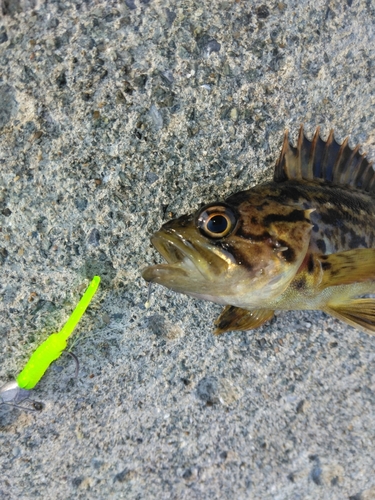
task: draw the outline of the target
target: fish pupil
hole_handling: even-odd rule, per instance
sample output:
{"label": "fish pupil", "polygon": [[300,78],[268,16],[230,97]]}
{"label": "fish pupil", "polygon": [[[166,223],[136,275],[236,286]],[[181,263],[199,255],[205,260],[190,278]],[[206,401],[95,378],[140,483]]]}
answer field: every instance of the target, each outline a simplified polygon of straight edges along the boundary
{"label": "fish pupil", "polygon": [[207,230],[211,232],[211,233],[218,234],[225,232],[228,226],[228,222],[227,218],[222,215],[216,215],[212,217],[211,217],[207,223]]}

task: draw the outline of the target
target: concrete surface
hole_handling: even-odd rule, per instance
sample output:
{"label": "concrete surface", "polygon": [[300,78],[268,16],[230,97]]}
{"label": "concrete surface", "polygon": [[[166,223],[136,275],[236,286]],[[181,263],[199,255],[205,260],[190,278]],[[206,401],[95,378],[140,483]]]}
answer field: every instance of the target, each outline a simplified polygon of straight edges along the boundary
{"label": "concrete surface", "polygon": [[333,126],[340,141],[350,133],[352,147],[358,142],[375,158],[375,3],[369,0],[263,1],[126,0],[118,1],[3,0],[0,23],[0,315],[0,383],[13,379],[38,344],[62,326],[94,272],[103,276],[103,286],[77,330],[72,349],[82,363],[78,379],[74,379],[74,362],[65,354],[52,366],[34,392],[34,399],[44,403],[42,412],[0,411],[0,498],[5,499],[53,498],[58,499],[187,499],[368,500],[375,499],[375,339],[318,312],[279,313],[274,321],[253,332],[212,336],[212,324],[221,308],[154,287],[151,309],[144,309],[148,289],[139,274],[143,266],[161,260],[149,243],[149,235],[170,217],[193,211],[200,205],[270,178],[286,126],[295,138],[301,121],[310,135],[319,124],[325,137]]}

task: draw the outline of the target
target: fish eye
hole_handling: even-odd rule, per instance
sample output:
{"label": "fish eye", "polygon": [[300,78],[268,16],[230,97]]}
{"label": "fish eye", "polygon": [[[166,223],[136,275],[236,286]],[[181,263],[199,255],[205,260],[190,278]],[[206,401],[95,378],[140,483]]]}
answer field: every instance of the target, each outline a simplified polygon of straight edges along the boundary
{"label": "fish eye", "polygon": [[198,227],[204,235],[213,238],[222,238],[231,233],[236,224],[236,217],[232,209],[225,205],[205,206],[200,212],[197,218],[197,225]]}

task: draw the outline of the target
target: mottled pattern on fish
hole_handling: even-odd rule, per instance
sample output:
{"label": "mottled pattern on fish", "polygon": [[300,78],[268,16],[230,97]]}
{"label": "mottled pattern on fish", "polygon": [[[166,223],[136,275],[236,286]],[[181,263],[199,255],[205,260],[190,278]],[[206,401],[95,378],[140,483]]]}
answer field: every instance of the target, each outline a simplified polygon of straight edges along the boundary
{"label": "mottled pattern on fish", "polygon": [[[349,189],[318,181],[312,182],[291,180],[280,183],[271,182],[236,194],[228,198],[226,202],[232,206],[239,207],[243,204],[241,213],[243,219],[247,219],[247,235],[242,228],[243,237],[266,234],[268,225],[273,219],[273,214],[277,217],[280,205],[294,206],[298,209],[315,209],[310,216],[310,220],[313,225],[311,237],[310,251],[328,254],[356,248],[368,248],[374,246],[375,238],[375,198],[354,188]],[[260,197],[257,205],[256,196]]]}
{"label": "mottled pattern on fish", "polygon": [[145,280],[162,284],[176,291],[226,305],[225,309],[216,322],[216,332],[256,328],[272,317],[275,309],[320,309],[369,333],[375,333],[375,300],[363,297],[375,291],[375,174],[372,166],[359,151],[359,145],[353,151],[346,140],[340,145],[334,140],[332,131],[325,142],[320,137],[318,128],[311,142],[306,138],[301,128],[296,148],[290,144],[286,132],[280,157],[276,165],[273,181],[232,195],[223,202],[212,203],[202,208],[193,216],[184,216],[166,223],[152,238],[154,245],[165,258],[168,263],[147,268],[143,273]]}

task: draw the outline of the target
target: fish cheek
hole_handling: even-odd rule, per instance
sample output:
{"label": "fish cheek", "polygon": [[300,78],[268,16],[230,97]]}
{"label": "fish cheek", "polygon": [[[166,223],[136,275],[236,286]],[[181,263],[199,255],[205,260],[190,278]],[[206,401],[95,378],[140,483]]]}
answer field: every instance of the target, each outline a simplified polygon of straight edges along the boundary
{"label": "fish cheek", "polygon": [[[301,263],[306,254],[307,249],[309,245],[311,232],[313,226],[305,220],[304,222],[290,223],[281,222],[272,224],[269,232],[276,241],[278,246],[282,248],[280,252],[285,260],[290,264]],[[277,251],[277,247],[275,247],[275,251]]]}
{"label": "fish cheek", "polygon": [[232,268],[242,269],[244,276],[246,275],[254,279],[261,279],[266,278],[266,275],[275,274],[280,272],[280,261],[269,243],[268,239],[260,242],[254,242],[245,238],[236,236],[232,236],[224,243],[222,245],[223,250],[231,255],[233,262]]}

